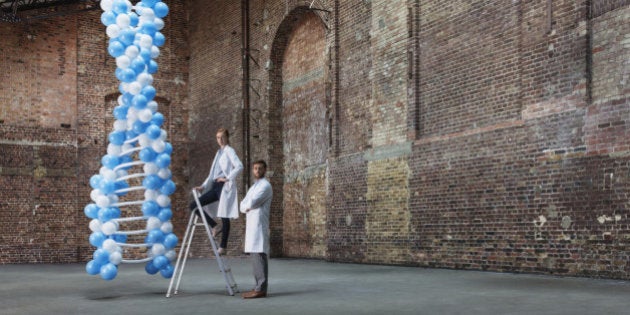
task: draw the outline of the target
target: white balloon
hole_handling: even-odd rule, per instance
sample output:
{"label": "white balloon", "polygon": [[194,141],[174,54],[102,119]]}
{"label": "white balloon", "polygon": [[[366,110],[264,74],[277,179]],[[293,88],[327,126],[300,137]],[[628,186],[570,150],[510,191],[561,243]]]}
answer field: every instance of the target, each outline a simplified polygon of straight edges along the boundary
{"label": "white balloon", "polygon": [[148,163],[146,163],[143,167],[144,172],[147,174],[154,174],[158,173],[159,169],[159,168],[156,163],[150,162]]}
{"label": "white balloon", "polygon": [[145,108],[140,111],[138,117],[141,121],[146,123],[147,122],[151,121],[152,117],[153,119],[153,114],[151,110],[149,108]]}
{"label": "white balloon", "polygon": [[125,120],[116,120],[113,125],[115,131],[126,131],[127,129],[127,121]]}
{"label": "white balloon", "polygon": [[103,196],[102,192],[98,189],[93,189],[90,194],[90,197],[92,201],[96,202],[100,196]]}
{"label": "white balloon", "polygon": [[162,140],[166,140],[167,136],[167,132],[163,129],[161,131],[160,139]]}
{"label": "white balloon", "polygon": [[122,89],[124,92],[128,92],[129,88],[129,83],[123,82],[120,83]]}
{"label": "white balloon", "polygon": [[111,235],[116,233],[118,229],[118,228],[117,224],[113,221],[109,221],[102,224],[102,232],[106,235]]}
{"label": "white balloon", "polygon": [[155,14],[153,9],[149,8],[143,8],[141,11],[141,17],[145,19],[145,20],[152,21],[155,19]]}
{"label": "white balloon", "polygon": [[102,208],[106,208],[107,207],[110,205],[110,200],[107,196],[101,195],[99,195],[96,199],[95,201],[98,206]]}
{"label": "white balloon", "polygon": [[163,19],[159,18],[155,18],[154,21],[156,28],[158,31],[163,29],[165,25]]}
{"label": "white balloon", "polygon": [[173,261],[176,257],[176,253],[175,250],[171,250],[167,251],[164,255],[169,261]]}
{"label": "white balloon", "polygon": [[149,108],[152,112],[153,113],[157,112],[158,106],[157,102],[153,100],[152,100],[147,103],[147,108]]}
{"label": "white balloon", "polygon": [[89,224],[90,231],[97,232],[101,231],[101,224],[100,220],[96,219],[92,219]]}
{"label": "white balloon", "polygon": [[142,86],[139,82],[135,81],[129,84],[129,93],[131,93],[133,95],[138,95],[140,92],[142,88]]}
{"label": "white balloon", "polygon": [[168,234],[172,232],[173,230],[173,226],[171,222],[169,221],[165,221],[167,222],[164,222],[160,228],[160,229],[164,234]]}
{"label": "white balloon", "polygon": [[140,51],[139,51],[138,47],[134,45],[131,45],[127,47],[125,51],[125,55],[132,60],[138,56]]}
{"label": "white balloon", "polygon": [[152,254],[155,256],[163,255],[166,251],[166,249],[163,244],[157,243],[156,243],[152,245],[151,250]]}
{"label": "white balloon", "polygon": [[110,201],[110,204],[114,204],[118,202],[119,198],[117,195],[112,193],[113,194],[108,194],[107,196]]}
{"label": "white balloon", "polygon": [[122,94],[117,98],[117,100],[118,104],[122,106],[125,105],[124,102],[124,100]]}
{"label": "white balloon", "polygon": [[167,179],[171,177],[172,173],[171,173],[170,169],[166,168],[163,168],[158,171],[158,176],[163,179]]}
{"label": "white balloon", "polygon": [[[116,242],[112,239],[106,239],[103,243],[101,247],[111,253],[116,252],[117,247]],[[109,223],[108,221],[107,223]]]}
{"label": "white balloon", "polygon": [[109,260],[112,264],[117,265],[121,263],[122,261],[122,255],[119,251],[115,251],[111,253],[109,257]]}
{"label": "white balloon", "polygon": [[145,200],[149,201],[150,200],[156,200],[159,195],[159,193],[155,190],[147,189],[144,194],[145,198]]}
{"label": "white balloon", "polygon": [[128,151],[133,150],[134,146],[133,145],[129,143],[124,143],[126,144],[123,144],[122,148],[123,154],[127,153]]}
{"label": "white balloon", "polygon": [[122,151],[122,147],[119,145],[117,145],[110,143],[107,148],[107,154],[117,156],[119,156]]}
{"label": "white balloon", "polygon": [[120,169],[116,171],[116,174],[118,178],[123,177],[128,175],[128,172],[127,171],[123,169]]}
{"label": "white balloon", "polygon": [[106,31],[107,36],[111,38],[117,38],[120,34],[120,27],[116,24],[109,24],[111,25],[107,26]]}
{"label": "white balloon", "polygon": [[158,58],[160,54],[160,50],[157,46],[153,45],[151,48],[151,57],[154,59]]}
{"label": "white balloon", "polygon": [[158,153],[162,153],[164,151],[165,147],[165,142],[159,139],[152,142],[151,146],[154,151]]}
{"label": "white balloon", "polygon": [[151,36],[150,35],[142,34],[140,38],[140,47],[147,49],[150,49],[152,45],[153,40]]}
{"label": "white balloon", "polygon": [[149,147],[151,144],[151,140],[146,133],[142,133],[144,134],[139,135],[139,143],[141,147],[146,148],[144,147]]}
{"label": "white balloon", "polygon": [[118,68],[124,69],[128,68],[131,62],[131,60],[128,56],[124,55],[120,55],[122,56],[116,57],[116,64]]}
{"label": "white balloon", "polygon": [[112,180],[112,181],[116,179],[117,178],[116,174],[113,170],[109,169],[105,169],[101,174],[103,177],[104,178],[108,180]]}
{"label": "white balloon", "polygon": [[160,228],[161,224],[161,221],[156,217],[152,216],[147,219],[146,229],[150,231],[151,230],[155,229]]}
{"label": "white balloon", "polygon": [[156,200],[156,201],[161,207],[165,207],[169,206],[171,202],[169,197],[165,195],[159,195]]}
{"label": "white balloon", "polygon": [[101,0],[100,2],[100,6],[103,11],[112,11],[113,7],[113,0]]}
{"label": "white balloon", "polygon": [[128,14],[122,13],[124,14],[119,14],[116,18],[116,24],[122,29],[126,28],[130,26],[130,18]]}
{"label": "white balloon", "polygon": [[139,74],[137,78],[137,80],[142,86],[146,86],[152,84],[153,82],[153,77],[151,74],[144,72],[140,74]]}

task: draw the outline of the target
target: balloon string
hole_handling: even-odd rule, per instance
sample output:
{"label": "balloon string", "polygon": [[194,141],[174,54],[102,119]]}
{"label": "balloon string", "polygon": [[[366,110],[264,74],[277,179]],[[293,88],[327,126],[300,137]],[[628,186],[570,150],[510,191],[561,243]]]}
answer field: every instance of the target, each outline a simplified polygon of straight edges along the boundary
{"label": "balloon string", "polygon": [[143,259],[137,260],[122,260],[121,263],[142,263],[147,262],[153,260],[153,257],[148,257]]}
{"label": "balloon string", "polygon": [[143,177],[150,174],[144,173],[135,173],[137,174],[132,174],[118,178],[116,181],[116,182],[123,181],[128,179],[140,177]]}
{"label": "balloon string", "polygon": [[131,205],[140,205],[144,203],[144,201],[130,201],[128,202],[120,202],[112,204],[111,206],[116,207]]}
{"label": "balloon string", "polygon": [[142,186],[134,186],[136,187],[132,187],[121,189],[115,190],[114,193],[120,193],[133,191],[146,189]]}
{"label": "balloon string", "polygon": [[142,216],[136,216],[138,217],[134,217],[118,218],[113,219],[110,221],[121,222],[126,222],[135,221],[146,220],[146,218]]}
{"label": "balloon string", "polygon": [[123,168],[136,165],[141,165],[146,163],[142,161],[135,161],[133,162],[129,162],[120,164],[115,167],[114,167],[113,171],[116,171]]}

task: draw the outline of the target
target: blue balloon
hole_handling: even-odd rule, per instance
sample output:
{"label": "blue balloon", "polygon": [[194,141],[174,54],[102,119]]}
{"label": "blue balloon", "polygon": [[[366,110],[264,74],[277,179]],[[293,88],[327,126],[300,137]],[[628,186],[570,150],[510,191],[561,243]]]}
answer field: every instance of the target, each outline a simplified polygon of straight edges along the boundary
{"label": "blue balloon", "polygon": [[[107,238],[103,232],[97,231],[98,232],[93,232],[89,237],[89,242],[92,246],[97,247],[101,247],[103,242]],[[96,258],[96,252],[95,254],[95,260]]]}
{"label": "blue balloon", "polygon": [[126,139],[126,135],[125,132],[121,131],[114,131],[110,133],[108,137],[109,142],[116,145],[122,145]]}
{"label": "blue balloon", "polygon": [[143,61],[144,59],[145,64],[151,61],[152,60],[151,55],[151,51],[148,49],[143,48],[140,50],[139,59],[140,57]]}
{"label": "blue balloon", "polygon": [[141,4],[144,6],[149,7],[149,8],[154,6],[158,1],[159,0],[141,0]]}
{"label": "blue balloon", "polygon": [[123,70],[122,69],[120,77],[121,76],[120,80],[123,82],[130,83],[136,80],[136,73],[133,69],[129,68],[127,68]]}
{"label": "blue balloon", "polygon": [[146,66],[146,63],[144,59],[140,56],[136,57],[131,61],[130,67],[136,74],[140,74],[141,73],[145,70]]}
{"label": "blue balloon", "polygon": [[95,250],[93,254],[93,257],[96,262],[100,264],[104,264],[108,262],[109,260],[109,253],[107,250],[100,248],[96,250]]}
{"label": "blue balloon", "polygon": [[151,124],[145,131],[147,135],[149,138],[154,140],[159,138],[161,134],[161,128],[153,124]]}
{"label": "blue balloon", "polygon": [[113,11],[119,14],[122,13],[126,13],[128,10],[127,3],[123,0],[114,0],[113,5]]}
{"label": "blue balloon", "polygon": [[143,202],[143,203],[141,208],[144,215],[148,217],[151,216],[157,216],[160,210],[160,209],[159,205],[154,201],[151,200]]}
{"label": "blue balloon", "polygon": [[119,218],[121,214],[121,210],[119,208],[115,207],[108,207],[106,208],[101,208],[99,211],[98,215],[98,219],[103,222],[106,222],[116,218]]}
{"label": "blue balloon", "polygon": [[153,174],[148,176],[143,180],[143,186],[149,189],[157,190],[158,189],[162,186],[162,180],[157,175]]}
{"label": "blue balloon", "polygon": [[132,104],[134,107],[135,108],[140,110],[146,108],[148,102],[146,97],[142,94],[137,94],[139,95],[135,95],[132,100]]}
{"label": "blue balloon", "polygon": [[159,31],[155,33],[154,37],[153,44],[159,47],[163,46],[165,42],[165,36]]}
{"label": "blue balloon", "polygon": [[167,249],[171,249],[175,247],[177,245],[178,241],[178,240],[177,236],[173,233],[169,233],[169,234],[165,236],[163,244]]}
{"label": "blue balloon", "polygon": [[132,27],[136,27],[138,25],[139,19],[138,15],[134,12],[133,12],[128,13],[128,14],[130,18],[130,26]]}
{"label": "blue balloon", "polygon": [[121,82],[118,87],[118,89],[121,94],[125,93],[125,86],[122,84],[125,82]]}
{"label": "blue balloon", "polygon": [[164,17],[168,14],[169,10],[168,6],[164,3],[160,1],[155,4],[154,7],[155,16],[159,18],[163,18]]}
{"label": "blue balloon", "polygon": [[165,153],[162,153],[158,155],[155,161],[156,164],[161,168],[165,168],[169,166],[171,162],[171,159],[169,154]]}
{"label": "blue balloon", "polygon": [[86,205],[84,209],[84,212],[87,217],[91,219],[95,219],[98,218],[98,214],[100,209],[96,204],[92,203],[87,205]]}
{"label": "blue balloon", "polygon": [[123,69],[119,68],[116,68],[115,72],[115,76],[119,81],[123,81],[123,79],[122,75]]}
{"label": "blue balloon", "polygon": [[157,125],[155,126],[161,127],[164,121],[164,117],[162,113],[156,112],[157,113],[153,114],[152,121],[151,119],[152,124]]}
{"label": "blue balloon", "polygon": [[173,194],[176,188],[176,187],[175,183],[171,180],[170,179],[166,181],[160,189],[160,192],[163,194],[168,196],[169,195]]}
{"label": "blue balloon", "polygon": [[173,152],[173,148],[171,144],[169,142],[165,142],[165,148],[163,152],[164,153],[169,154],[169,155]]}
{"label": "blue balloon", "polygon": [[125,191],[119,191],[122,190],[129,188],[129,184],[124,180],[120,180],[115,182],[115,190],[117,195],[119,196],[123,196],[127,194],[127,192]]}
{"label": "blue balloon", "polygon": [[115,107],[114,108],[113,113],[114,117],[118,120],[126,120],[129,107],[127,106],[123,106],[119,105]]}
{"label": "blue balloon", "polygon": [[103,280],[111,280],[116,277],[117,273],[117,268],[114,264],[110,263],[107,263],[100,268],[100,274]]}
{"label": "blue balloon", "polygon": [[173,276],[174,270],[173,266],[169,263],[161,269],[160,270],[160,274],[165,278],[170,278]]}
{"label": "blue balloon", "polygon": [[115,234],[111,237],[118,243],[126,243],[127,239],[127,235],[123,234]]}
{"label": "blue balloon", "polygon": [[103,179],[102,181],[101,179],[99,190],[103,192],[105,194],[110,194],[114,192],[116,188],[116,185],[114,181]]}
{"label": "blue balloon", "polygon": [[157,30],[156,24],[150,21],[147,21],[143,23],[140,30],[141,33],[149,35],[153,37]]}
{"label": "blue balloon", "polygon": [[120,32],[118,39],[127,46],[128,46],[134,43],[132,42],[134,41],[136,32],[134,30],[130,29],[125,29]]}
{"label": "blue balloon", "polygon": [[103,156],[101,160],[102,165],[110,169],[114,169],[119,163],[119,158],[116,156],[109,154],[107,154]]}
{"label": "blue balloon", "polygon": [[144,148],[140,151],[139,156],[140,160],[144,162],[151,162],[155,159],[157,155],[155,151],[151,148],[149,147],[145,147],[147,148]]}
{"label": "blue balloon", "polygon": [[125,46],[119,41],[112,41],[111,43],[110,41],[108,48],[108,52],[111,56],[115,58],[120,56],[124,54],[125,50]]}
{"label": "blue balloon", "polygon": [[149,261],[145,266],[145,271],[148,273],[152,275],[157,273],[159,270],[159,268],[157,268],[154,266],[152,261]]}
{"label": "blue balloon", "polygon": [[116,23],[116,15],[111,11],[104,11],[101,15],[101,22],[106,26]]}
{"label": "blue balloon", "polygon": [[146,129],[150,124],[149,122],[145,123],[139,120],[137,120],[133,123],[132,128],[132,129],[135,133],[140,134],[144,133]]}
{"label": "blue balloon", "polygon": [[147,70],[149,74],[153,74],[157,72],[158,70],[158,63],[152,60],[149,63],[148,68]]}
{"label": "blue balloon", "polygon": [[90,186],[94,189],[98,189],[99,187],[101,179],[102,181],[102,176],[98,174],[91,176],[90,181]]}
{"label": "blue balloon", "polygon": [[130,140],[135,138],[139,135],[138,134],[136,131],[132,130],[127,130],[126,132],[126,136],[127,140]]}
{"label": "blue balloon", "polygon": [[161,255],[157,256],[153,259],[153,264],[156,268],[161,269],[166,266],[169,262],[169,261],[165,256]]}
{"label": "blue balloon", "polygon": [[128,92],[124,92],[122,96],[123,102],[125,105],[129,106],[133,103],[132,102],[134,95]]}
{"label": "blue balloon", "polygon": [[[133,158],[132,160],[131,156],[125,155],[121,157],[120,156],[120,161],[121,161],[120,165],[122,165],[128,163],[133,162]],[[122,169],[127,170],[131,168],[133,166],[131,165],[127,165],[129,166],[122,167]]]}
{"label": "blue balloon", "polygon": [[165,222],[171,219],[172,217],[172,212],[171,208],[167,208],[169,207],[165,208],[162,208],[157,216],[160,220],[160,221]]}
{"label": "blue balloon", "polygon": [[90,260],[86,265],[86,272],[91,275],[95,275],[99,273],[100,271],[101,266],[99,263],[94,260]]}
{"label": "blue balloon", "polygon": [[154,229],[150,231],[149,231],[148,235],[145,238],[145,243],[152,245],[158,243],[162,243],[164,236],[160,229]]}
{"label": "blue balloon", "polygon": [[156,89],[152,86],[150,85],[148,85],[141,89],[141,94],[144,95],[147,100],[151,100],[155,97],[156,93]]}

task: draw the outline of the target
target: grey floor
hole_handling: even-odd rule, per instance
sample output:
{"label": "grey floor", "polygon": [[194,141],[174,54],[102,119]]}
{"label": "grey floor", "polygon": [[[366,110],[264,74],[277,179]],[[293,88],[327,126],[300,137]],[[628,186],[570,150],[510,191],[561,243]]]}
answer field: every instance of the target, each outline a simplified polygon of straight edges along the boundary
{"label": "grey floor", "polygon": [[[153,314],[343,314],[622,314],[630,314],[630,281],[625,281],[551,277],[547,276],[370,265],[328,263],[323,261],[309,260],[274,259],[270,260],[270,285],[268,299],[244,300],[239,295],[229,296],[215,261],[207,259],[189,260],[184,273],[179,293],[169,298],[164,297],[170,281],[159,276],[147,275],[141,265],[121,265],[118,276],[110,282],[85,273],[83,264],[51,265],[0,265],[0,314]],[[252,281],[250,262],[245,258],[229,258],[240,290],[251,289]]]}

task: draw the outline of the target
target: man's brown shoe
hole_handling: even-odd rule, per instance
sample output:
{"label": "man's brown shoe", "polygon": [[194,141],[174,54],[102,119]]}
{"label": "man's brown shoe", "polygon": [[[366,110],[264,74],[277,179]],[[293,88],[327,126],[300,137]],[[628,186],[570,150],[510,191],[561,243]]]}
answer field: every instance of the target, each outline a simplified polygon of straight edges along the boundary
{"label": "man's brown shoe", "polygon": [[242,296],[244,299],[263,298],[267,295],[265,291],[250,291],[242,294]]}

